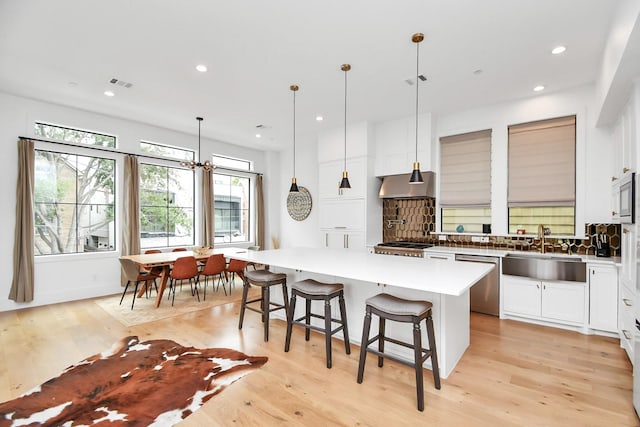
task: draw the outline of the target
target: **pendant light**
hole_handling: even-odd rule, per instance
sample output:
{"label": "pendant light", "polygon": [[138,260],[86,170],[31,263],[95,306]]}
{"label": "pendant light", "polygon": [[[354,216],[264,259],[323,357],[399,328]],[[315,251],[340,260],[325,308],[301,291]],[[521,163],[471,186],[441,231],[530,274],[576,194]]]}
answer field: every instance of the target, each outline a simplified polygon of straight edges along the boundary
{"label": "pendant light", "polygon": [[347,134],[347,73],[351,68],[350,64],[342,64],[341,69],[344,73],[344,83],[345,87],[344,92],[344,169],[342,175],[342,179],[339,188],[342,189],[351,189],[350,183],[348,178],[348,174],[346,166],[346,162],[347,156],[346,157]]}
{"label": "pendant light", "polygon": [[204,119],[201,117],[195,117],[198,122],[198,151],[196,160],[193,160],[188,162],[184,161],[180,163],[182,166],[187,167],[193,170],[197,168],[203,168],[206,172],[215,168],[215,167],[211,161],[207,160],[202,164],[200,160],[201,146],[201,123]]}
{"label": "pendant light", "polygon": [[424,181],[420,171],[420,164],[418,161],[418,115],[419,85],[420,81],[419,74],[419,45],[423,40],[425,36],[421,33],[414,33],[411,40],[416,44],[416,97],[415,136],[416,140],[415,147],[415,161],[413,164],[413,169],[409,183],[412,184],[423,184]]}
{"label": "pendant light", "polygon": [[296,153],[295,146],[296,146],[295,141],[296,137],[295,126],[296,119],[295,118],[295,98],[296,92],[300,88],[296,85],[290,85],[290,89],[293,93],[293,174],[291,186],[289,192],[299,192],[296,179],[295,168]]}

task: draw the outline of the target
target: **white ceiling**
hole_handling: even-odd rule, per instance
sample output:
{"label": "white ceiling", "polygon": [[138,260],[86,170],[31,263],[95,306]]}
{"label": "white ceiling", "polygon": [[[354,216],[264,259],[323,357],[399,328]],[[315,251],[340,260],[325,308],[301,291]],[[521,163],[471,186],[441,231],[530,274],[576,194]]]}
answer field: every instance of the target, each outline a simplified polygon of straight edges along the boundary
{"label": "white ceiling", "polygon": [[[549,93],[596,81],[608,30],[619,0],[269,0],[122,0],[100,1],[74,0],[0,0],[0,90],[7,92],[197,134],[196,116],[203,116],[202,136],[261,149],[281,149],[292,144],[292,83],[301,86],[296,99],[296,127],[299,136],[344,125],[344,75],[339,66],[346,62],[353,66],[348,75],[348,122],[388,120],[415,114],[415,88],[404,81],[416,75],[416,49],[410,35],[423,31],[426,40],[420,45],[420,71],[429,81],[420,85],[420,112],[446,113],[535,95],[531,88],[542,83]],[[108,84],[112,76],[134,84],[128,89]],[[551,55],[549,50],[560,44],[568,46],[564,55]],[[260,140],[255,137],[257,124],[268,126]],[[205,63],[208,73],[198,73],[194,67]],[[111,99],[102,94],[110,87],[117,95]],[[318,113],[326,118],[322,123],[314,120]]]}

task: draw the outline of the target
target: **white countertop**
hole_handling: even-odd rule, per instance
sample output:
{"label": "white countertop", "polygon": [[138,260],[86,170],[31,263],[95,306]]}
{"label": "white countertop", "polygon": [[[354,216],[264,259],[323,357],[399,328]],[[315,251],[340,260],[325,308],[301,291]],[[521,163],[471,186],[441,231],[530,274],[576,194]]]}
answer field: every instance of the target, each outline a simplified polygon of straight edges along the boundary
{"label": "white countertop", "polygon": [[458,262],[444,262],[420,258],[402,257],[368,253],[364,251],[341,249],[311,248],[287,248],[285,249],[258,251],[248,251],[244,253],[237,253],[232,257],[257,263],[362,281],[366,282],[379,283],[400,287],[448,295],[460,296],[495,267],[491,264]]}
{"label": "white countertop", "polygon": [[[539,255],[539,253],[526,252],[503,249],[473,248],[442,246],[435,246],[424,250],[425,252],[448,253],[487,256],[502,257],[508,254]],[[549,252],[544,254],[550,256],[560,256],[564,257],[569,256],[579,258],[584,262],[596,264],[620,265],[621,261],[621,257],[598,257],[594,255],[575,254],[569,255],[562,253],[555,253]]]}

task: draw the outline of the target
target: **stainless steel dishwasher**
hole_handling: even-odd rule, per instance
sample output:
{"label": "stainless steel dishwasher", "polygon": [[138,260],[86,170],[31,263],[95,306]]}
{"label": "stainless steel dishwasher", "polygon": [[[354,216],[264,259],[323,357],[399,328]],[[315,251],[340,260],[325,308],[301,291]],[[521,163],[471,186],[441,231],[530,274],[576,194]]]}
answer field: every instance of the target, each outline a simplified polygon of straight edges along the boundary
{"label": "stainless steel dishwasher", "polygon": [[494,264],[495,268],[470,288],[470,311],[499,316],[500,296],[500,275],[499,266],[500,258],[496,257],[475,255],[465,255],[457,254],[455,258],[458,261],[488,263]]}

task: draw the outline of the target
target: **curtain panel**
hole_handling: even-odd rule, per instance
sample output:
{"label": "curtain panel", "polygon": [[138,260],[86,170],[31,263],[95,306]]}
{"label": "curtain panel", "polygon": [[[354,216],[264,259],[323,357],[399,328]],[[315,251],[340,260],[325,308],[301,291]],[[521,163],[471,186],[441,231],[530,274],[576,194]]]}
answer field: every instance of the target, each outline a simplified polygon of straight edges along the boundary
{"label": "curtain panel", "polygon": [[260,250],[265,250],[265,217],[264,202],[263,179],[263,175],[257,175],[255,181],[256,207],[256,245],[259,246]]}
{"label": "curtain panel", "polygon": [[18,302],[31,302],[34,297],[34,213],[33,209],[34,197],[34,170],[35,160],[34,141],[27,139],[19,139],[18,144],[18,175],[16,191],[16,218],[13,257],[13,276],[9,299]]}
{"label": "curtain panel", "polygon": [[203,209],[202,222],[202,246],[214,247],[214,234],[215,230],[214,223],[214,207],[213,184],[213,172],[209,170],[209,171],[203,169],[202,202]]}
{"label": "curtain panel", "polygon": [[[132,155],[127,155],[124,160],[123,217],[122,226],[122,246],[121,255],[131,255],[140,253],[140,238],[139,179],[139,168],[137,156]],[[127,281],[122,271],[121,278],[122,285],[126,284]]]}

